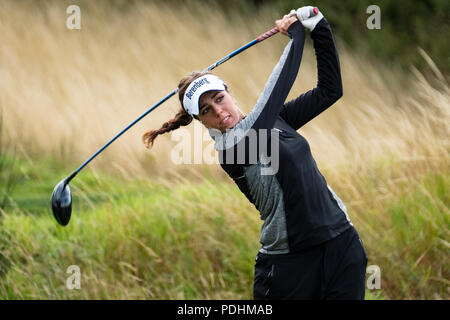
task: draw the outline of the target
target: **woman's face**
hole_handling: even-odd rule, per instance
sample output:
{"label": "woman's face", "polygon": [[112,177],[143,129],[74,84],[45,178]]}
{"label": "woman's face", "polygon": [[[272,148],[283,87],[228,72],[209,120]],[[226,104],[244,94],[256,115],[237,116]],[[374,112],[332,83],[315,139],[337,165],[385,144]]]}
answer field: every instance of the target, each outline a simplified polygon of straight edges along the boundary
{"label": "woman's face", "polygon": [[232,96],[226,91],[210,91],[203,94],[202,95],[199,102],[199,112],[198,119],[208,128],[216,129],[223,133],[227,130],[235,126],[244,116],[236,104]]}

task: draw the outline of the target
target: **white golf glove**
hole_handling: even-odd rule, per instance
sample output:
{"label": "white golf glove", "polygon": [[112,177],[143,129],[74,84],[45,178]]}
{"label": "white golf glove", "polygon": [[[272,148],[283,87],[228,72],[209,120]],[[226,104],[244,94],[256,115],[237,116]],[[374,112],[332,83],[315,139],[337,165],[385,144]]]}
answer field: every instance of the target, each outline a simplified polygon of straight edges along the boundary
{"label": "white golf glove", "polygon": [[305,6],[295,10],[291,10],[290,14],[294,14],[294,12],[297,16],[297,17],[304,27],[310,30],[311,31],[313,31],[318,22],[323,18],[323,14],[319,11],[317,15],[312,15],[312,18],[311,15],[314,7],[310,6]]}

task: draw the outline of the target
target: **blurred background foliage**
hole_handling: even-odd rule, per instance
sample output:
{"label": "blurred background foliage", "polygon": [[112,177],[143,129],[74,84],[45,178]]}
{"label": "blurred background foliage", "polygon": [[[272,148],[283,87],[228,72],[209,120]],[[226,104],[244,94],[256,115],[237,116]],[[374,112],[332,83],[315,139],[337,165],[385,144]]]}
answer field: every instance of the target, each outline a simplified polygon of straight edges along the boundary
{"label": "blurred background foliage", "polygon": [[[196,4],[209,5],[223,9],[230,18],[237,11],[248,15],[250,19],[255,19],[260,11],[273,12],[275,19],[292,9],[307,5],[318,6],[332,26],[336,36],[343,40],[352,49],[367,53],[387,64],[397,64],[406,69],[412,64],[421,71],[427,68],[427,64],[418,52],[418,47],[422,48],[431,58],[447,77],[450,73],[450,43],[448,39],[450,32],[450,0],[423,0],[419,1],[401,0],[352,0],[338,1],[328,0],[310,1],[288,0],[229,0],[225,1],[213,0],[117,0],[103,0],[124,10],[138,2],[154,2],[171,5],[191,3]],[[368,6],[375,5],[380,6],[381,16],[381,29],[368,29],[365,22],[373,14],[366,12]]]}

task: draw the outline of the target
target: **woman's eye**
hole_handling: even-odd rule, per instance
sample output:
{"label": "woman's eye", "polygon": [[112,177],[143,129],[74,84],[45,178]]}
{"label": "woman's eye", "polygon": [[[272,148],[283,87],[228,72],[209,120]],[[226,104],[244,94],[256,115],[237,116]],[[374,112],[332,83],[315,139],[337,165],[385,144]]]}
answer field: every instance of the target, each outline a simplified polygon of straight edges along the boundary
{"label": "woman's eye", "polygon": [[215,101],[217,102],[218,102],[218,103],[222,101],[223,97],[224,96],[222,96],[218,97],[219,98]]}
{"label": "woman's eye", "polygon": [[204,108],[203,112],[202,110],[202,115],[206,114],[209,108],[210,107],[205,107],[207,108]]}

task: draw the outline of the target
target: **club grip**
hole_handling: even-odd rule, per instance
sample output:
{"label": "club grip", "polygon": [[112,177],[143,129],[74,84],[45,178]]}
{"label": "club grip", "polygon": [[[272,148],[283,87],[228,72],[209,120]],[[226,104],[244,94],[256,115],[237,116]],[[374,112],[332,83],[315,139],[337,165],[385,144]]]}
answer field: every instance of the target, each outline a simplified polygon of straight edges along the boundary
{"label": "club grip", "polygon": [[268,31],[263,34],[262,34],[256,38],[257,42],[260,42],[274,35],[280,31],[275,27],[274,28]]}
{"label": "club grip", "polygon": [[[276,27],[272,29],[257,37],[255,41],[260,42],[274,35],[280,31]],[[319,11],[318,7],[313,7],[312,9],[311,7],[309,14],[309,18],[314,16],[318,14],[319,12]]]}

